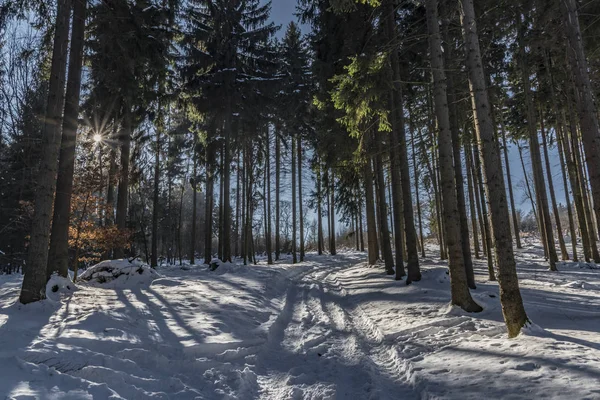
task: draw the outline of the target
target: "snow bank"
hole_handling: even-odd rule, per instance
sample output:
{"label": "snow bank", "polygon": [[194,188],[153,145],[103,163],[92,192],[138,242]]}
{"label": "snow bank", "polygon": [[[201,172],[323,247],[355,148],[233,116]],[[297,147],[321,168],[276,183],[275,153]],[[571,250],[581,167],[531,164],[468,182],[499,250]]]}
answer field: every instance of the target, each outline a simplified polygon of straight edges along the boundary
{"label": "snow bank", "polygon": [[140,286],[148,286],[156,279],[161,276],[152,268],[138,260],[118,259],[120,260],[105,260],[89,268],[81,275],[79,279],[97,285],[101,285],[113,288],[124,288]]}

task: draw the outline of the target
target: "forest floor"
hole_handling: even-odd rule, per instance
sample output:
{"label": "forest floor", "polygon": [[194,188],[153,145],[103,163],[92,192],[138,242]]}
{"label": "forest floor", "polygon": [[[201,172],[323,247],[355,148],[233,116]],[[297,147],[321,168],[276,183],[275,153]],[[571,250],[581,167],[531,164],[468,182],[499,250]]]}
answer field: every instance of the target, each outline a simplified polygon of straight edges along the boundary
{"label": "forest floor", "polygon": [[449,280],[444,263],[432,258],[422,259],[423,281],[408,286],[384,275],[381,268],[368,268],[363,254],[349,251],[336,256],[308,255],[305,263],[291,265],[287,260],[273,266],[222,265],[215,271],[208,271],[205,266],[163,267],[158,270],[160,277],[152,281],[134,280],[110,284],[79,284],[76,292],[61,289],[42,302],[25,306],[16,303],[22,276],[0,276],[0,397],[11,399],[99,399],[114,398],[137,399],[452,399],[600,399],[600,267],[581,263],[560,263],[558,272],[548,272],[538,246],[531,245],[517,252],[521,287],[528,315],[534,324],[516,339],[508,339],[503,324],[496,283],[487,281],[485,260],[476,264],[478,287],[472,295],[486,309],[480,314],[467,314],[449,305]]}

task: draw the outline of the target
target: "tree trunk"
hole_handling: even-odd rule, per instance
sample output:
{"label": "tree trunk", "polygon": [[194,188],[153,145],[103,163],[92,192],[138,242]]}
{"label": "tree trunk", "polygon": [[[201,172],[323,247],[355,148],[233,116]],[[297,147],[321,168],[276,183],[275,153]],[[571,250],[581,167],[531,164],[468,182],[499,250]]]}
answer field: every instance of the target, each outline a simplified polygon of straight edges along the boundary
{"label": "tree trunk", "polygon": [[266,183],[266,206],[265,217],[267,222],[266,227],[266,241],[267,261],[269,265],[273,264],[272,247],[272,238],[271,213],[271,165],[270,140],[269,129],[267,126],[266,133],[266,156],[265,160],[266,164],[266,171],[265,175]]}
{"label": "tree trunk", "polygon": [[416,146],[414,134],[414,127],[412,123],[412,119],[411,117],[410,130],[412,150],[412,156],[414,175],[415,196],[415,200],[417,208],[417,216],[418,220],[421,256],[423,258],[426,256],[425,251],[425,247],[423,231],[422,216],[420,197],[420,184],[419,182],[420,178],[419,169],[417,164],[416,153]]}
{"label": "tree trunk", "polygon": [[498,270],[498,277],[500,289],[500,298],[504,317],[508,330],[509,337],[516,337],[528,320],[523,304],[519,288],[514,257],[507,200],[502,168],[498,163],[498,143],[495,137],[485,79],[473,4],[473,0],[461,0],[461,23],[463,30],[472,103],[478,141],[481,151],[481,160],[485,171],[487,196],[491,213],[492,224]]}
{"label": "tree trunk", "polygon": [[[571,150],[571,144],[568,138],[568,132],[563,130],[561,139],[563,149],[565,153],[566,162],[573,194],[578,223],[583,247],[584,259],[586,262],[590,262],[591,258],[591,246],[588,227],[587,226],[586,215],[584,209],[583,196],[579,182],[579,178],[576,165]],[[564,111],[561,116],[563,122],[563,126],[566,126]]]}
{"label": "tree trunk", "polygon": [[568,215],[569,227],[569,231],[571,238],[571,243],[574,263],[578,261],[577,240],[573,211],[570,195],[569,186],[567,178],[567,172],[565,167],[566,163],[564,152],[562,133],[564,127],[561,127],[560,123],[557,123],[556,128],[558,150],[561,169],[561,173],[563,184],[563,189],[565,194],[566,204]]}
{"label": "tree trunk", "polygon": [[571,143],[573,152],[572,154],[580,188],[582,202],[588,233],[589,244],[592,258],[593,258],[594,262],[600,262],[600,257],[596,241],[597,237],[594,227],[592,212],[588,201],[589,197],[586,184],[585,183],[585,177],[583,172],[582,159],[580,152],[579,143],[577,137],[577,130],[573,120],[571,117]]}
{"label": "tree trunk", "polygon": [[275,151],[276,173],[276,197],[275,204],[276,202],[275,221],[275,260],[280,260],[280,188],[281,166],[281,145],[279,135],[281,131],[277,130],[275,140]]}
{"label": "tree trunk", "polygon": [[62,127],[63,131],[59,159],[54,206],[47,271],[48,278],[55,271],[65,278],[68,274],[69,258],[69,230],[75,159],[75,150],[77,134],[81,83],[81,77],[84,41],[87,0],[73,0],[73,20],[69,58],[69,67]]}
{"label": "tree trunk", "polygon": [[[557,234],[561,251],[561,256],[563,261],[569,260],[569,257],[563,235],[562,226],[556,200],[551,166],[549,156],[543,114],[540,114],[540,121],[542,142],[546,172],[553,211],[556,224]],[[568,197],[568,192],[565,192],[565,197]]]}
{"label": "tree trunk", "polygon": [[516,211],[513,189],[512,181],[512,177],[510,171],[510,162],[509,162],[505,128],[503,115],[500,112],[500,118],[501,132],[503,144],[503,150],[507,181],[509,192],[510,206],[511,206],[514,235],[515,237],[517,250],[522,248],[520,237],[520,229]]}
{"label": "tree trunk", "polygon": [[69,31],[70,0],[59,0],[57,12],[47,103],[46,115],[43,132],[41,147],[43,151],[37,179],[37,185],[35,193],[35,205],[30,234],[30,241],[24,279],[20,295],[20,302],[25,304],[45,299],[45,288],[47,281],[48,250],[50,235],[53,202],[56,185],[56,177],[61,139],[61,125],[64,102],[64,88],[66,69],[66,61]]}
{"label": "tree trunk", "polygon": [[206,165],[205,169],[206,173],[206,190],[205,213],[205,223],[204,230],[205,234],[204,257],[204,263],[210,265],[212,258],[212,247],[213,225],[214,194],[214,157],[213,146],[207,144],[206,149]]}
{"label": "tree trunk", "polygon": [[373,192],[373,178],[371,164],[369,157],[368,156],[364,163],[364,179],[366,203],[367,236],[368,252],[368,257],[369,265],[375,265],[379,258],[378,244],[375,211],[375,204]]}
{"label": "tree trunk", "polygon": [[[465,256],[462,238],[461,218],[457,191],[458,187],[454,164],[461,161],[453,160],[454,153],[448,103],[446,80],[441,38],[439,30],[438,5],[437,0],[426,0],[426,6],[430,59],[434,84],[434,93],[435,113],[437,117],[438,133],[439,168],[441,176],[441,187],[443,199],[443,210],[445,233],[449,254],[449,265],[451,285],[452,304],[456,305],[468,312],[479,312],[483,310],[471,297],[469,289],[470,284],[469,272],[465,265]],[[473,276],[471,285],[475,286]],[[460,179],[462,183],[462,169]],[[470,258],[470,248],[468,252]],[[472,274],[472,264],[470,272]]]}
{"label": "tree trunk", "polygon": [[[190,181],[192,192],[192,217],[191,224],[190,247],[189,259],[191,266],[195,264],[196,243],[197,223],[197,196],[198,192],[197,188],[198,164],[197,156],[194,151],[193,169],[192,174]],[[209,262],[204,262],[207,264]],[[208,193],[208,187],[207,190]],[[183,190],[182,193],[183,196]]]}
{"label": "tree trunk", "polygon": [[330,239],[330,255],[336,255],[337,251],[336,250],[336,241],[335,218],[335,198],[334,196],[335,192],[334,188],[335,186],[335,182],[333,173],[329,173],[330,179],[330,213],[329,211],[330,219],[331,230]]}
{"label": "tree trunk", "polygon": [[519,29],[519,43],[520,47],[519,61],[521,68],[521,78],[525,97],[527,124],[528,128],[531,159],[535,190],[538,200],[538,209],[540,213],[540,227],[543,231],[548,255],[549,266],[551,271],[555,271],[558,258],[555,247],[546,189],[545,179],[544,178],[539,144],[534,100],[531,93],[530,80],[530,70],[525,45],[522,41],[523,29]]}
{"label": "tree trunk", "polygon": [[474,175],[476,179],[476,188],[479,192],[479,196],[481,200],[481,204],[482,238],[484,242],[484,251],[486,252],[486,256],[488,269],[488,276],[490,281],[496,281],[496,276],[494,270],[493,241],[493,234],[490,225],[490,216],[488,212],[488,208],[486,202],[486,195],[483,180],[481,161],[478,148],[475,145],[474,149],[475,171]]}
{"label": "tree trunk", "polygon": [[[591,85],[586,58],[582,41],[576,0],[561,0],[562,10],[567,38],[569,43],[567,47],[570,61],[578,94],[577,99],[578,109],[586,162],[590,176],[590,182],[592,190],[594,207],[596,218],[600,220],[600,128],[595,100]],[[597,238],[593,237],[594,244]]]}
{"label": "tree trunk", "polygon": [[[477,224],[477,220],[476,205],[474,197],[474,187],[473,181],[471,153],[466,143],[464,145],[464,149],[466,160],[467,180],[470,210],[471,222],[472,228],[475,257],[476,259],[480,259],[480,251],[478,231]],[[477,194],[476,190],[475,194]]]}
{"label": "tree trunk", "polygon": [[[448,68],[454,59],[453,54],[454,50],[449,32],[449,24],[447,18],[443,18],[442,21],[444,51],[443,54],[444,57],[443,62],[448,69],[446,76],[447,84],[447,95],[449,119],[453,154],[457,204],[458,208],[460,223],[460,231],[464,261],[468,285],[472,289],[476,289],[471,250],[469,230],[469,225],[467,215],[462,162],[461,157],[461,148],[458,117],[456,89],[454,84],[453,69]],[[445,1],[442,1],[442,9],[444,13],[448,12]],[[440,39],[440,47],[443,43]]]}
{"label": "tree trunk", "polygon": [[153,206],[152,223],[152,231],[151,254],[151,267],[155,269],[158,265],[158,221],[159,205],[160,171],[160,148],[161,144],[160,139],[161,129],[156,129],[156,149],[155,158],[154,181]]}
{"label": "tree trunk", "polygon": [[322,192],[321,169],[321,163],[319,159],[317,161],[316,183],[317,189],[317,225],[318,223],[317,232],[317,242],[318,255],[322,255],[324,248],[323,230],[322,215]]}
{"label": "tree trunk", "polygon": [[294,264],[298,262],[297,257],[297,211],[296,188],[296,142],[293,136],[291,138],[291,155],[292,193],[292,254],[293,262]]}
{"label": "tree trunk", "polygon": [[240,163],[240,154],[238,151],[236,162],[237,171],[236,172],[236,203],[235,226],[235,242],[234,253],[236,257],[240,255],[240,193],[240,174],[242,170]]}
{"label": "tree trunk", "polygon": [[298,179],[298,195],[299,217],[299,226],[300,262],[303,262],[305,257],[304,228],[303,202],[302,195],[302,147],[301,138],[298,134],[297,143],[297,157]]}
{"label": "tree trunk", "polygon": [[[397,145],[397,159],[399,164],[400,174],[400,182],[402,190],[402,197],[405,231],[405,237],[407,252],[407,285],[412,282],[421,280],[421,275],[418,258],[417,237],[414,221],[410,173],[407,150],[406,135],[404,124],[404,116],[403,93],[400,83],[402,80],[401,76],[397,50],[392,48],[391,57],[392,73],[394,82],[393,99],[395,106],[395,113]],[[388,0],[388,9],[393,11],[387,13],[388,32],[395,40],[396,34],[391,28],[396,26],[394,6],[391,0]],[[398,44],[394,39],[393,43],[397,48]]]}
{"label": "tree trunk", "polygon": [[[378,150],[374,158],[375,176],[377,180],[376,184],[379,210],[379,223],[381,242],[381,247],[385,264],[385,270],[388,275],[394,275],[394,261],[390,241],[390,235],[387,216],[387,204],[386,200],[384,176],[381,153],[382,147],[379,142],[377,145]],[[373,140],[377,140],[374,137]]]}
{"label": "tree trunk", "polygon": [[[126,98],[125,110],[123,114],[123,120],[120,134],[121,148],[120,160],[121,168],[119,177],[117,201],[116,216],[116,225],[119,230],[124,231],[127,227],[127,221],[129,178],[130,150],[131,144],[132,119],[131,106]],[[124,258],[124,248],[119,247],[113,251],[115,258]]]}

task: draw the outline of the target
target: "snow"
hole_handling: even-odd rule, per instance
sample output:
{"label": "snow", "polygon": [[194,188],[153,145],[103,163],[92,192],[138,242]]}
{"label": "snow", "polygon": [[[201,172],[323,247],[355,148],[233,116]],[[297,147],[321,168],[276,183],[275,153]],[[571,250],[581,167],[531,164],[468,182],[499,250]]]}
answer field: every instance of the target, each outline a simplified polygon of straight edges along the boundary
{"label": "snow", "polygon": [[89,268],[79,276],[79,280],[86,281],[90,284],[101,286],[116,288],[129,288],[142,285],[148,286],[156,279],[160,277],[158,273],[147,265],[138,260],[118,259],[120,260],[105,260]]}
{"label": "snow", "polygon": [[70,280],[53,276],[48,285],[48,300],[28,305],[17,304],[21,275],[0,275],[0,397],[52,399],[329,399],[600,399],[600,270],[590,263],[560,263],[558,272],[549,272],[535,245],[516,252],[523,298],[531,322],[516,339],[508,339],[503,325],[497,283],[486,281],[487,268],[484,260],[475,261],[478,288],[471,293],[484,310],[481,314],[469,314],[449,305],[449,280],[445,263],[433,258],[422,259],[423,281],[408,286],[383,274],[383,267],[367,267],[364,254],[346,251],[336,256],[308,255],[305,263],[291,265],[289,258],[273,265],[244,266],[215,260],[216,270],[197,265],[163,266],[158,273],[137,261],[119,260],[105,261],[85,271],[75,286]]}

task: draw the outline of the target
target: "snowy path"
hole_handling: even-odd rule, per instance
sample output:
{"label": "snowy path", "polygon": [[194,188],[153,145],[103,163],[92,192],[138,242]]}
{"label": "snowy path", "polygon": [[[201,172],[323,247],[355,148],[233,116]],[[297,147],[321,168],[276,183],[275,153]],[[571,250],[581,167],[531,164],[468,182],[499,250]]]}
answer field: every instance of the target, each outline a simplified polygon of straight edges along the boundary
{"label": "snowy path", "polygon": [[111,288],[83,285],[72,295],[26,306],[15,304],[21,278],[2,276],[0,291],[0,397],[20,399],[262,399],[466,399],[497,398],[600,399],[600,270],[593,266],[573,264],[560,265],[561,272],[553,274],[545,270],[534,247],[518,253],[522,290],[529,316],[546,330],[531,329],[513,341],[506,338],[495,283],[486,282],[485,263],[477,262],[478,289],[472,293],[486,311],[472,316],[448,306],[449,282],[443,262],[425,258],[422,263],[424,280],[409,287],[384,275],[380,268],[367,268],[363,254],[348,253],[333,257],[309,256],[306,263],[250,266],[223,266],[213,273],[202,267],[160,269],[162,277],[151,284]]}
{"label": "snowy path", "polygon": [[268,345],[258,355],[260,398],[267,399],[367,398],[384,399],[410,399],[417,397],[405,379],[404,366],[396,353],[396,349],[384,342],[382,334],[360,311],[356,306],[346,300],[345,291],[332,276],[340,268],[312,271],[291,283],[287,293],[285,305],[269,333]]}

